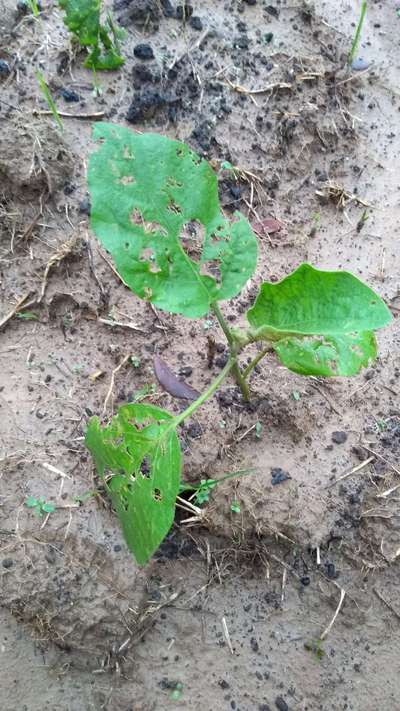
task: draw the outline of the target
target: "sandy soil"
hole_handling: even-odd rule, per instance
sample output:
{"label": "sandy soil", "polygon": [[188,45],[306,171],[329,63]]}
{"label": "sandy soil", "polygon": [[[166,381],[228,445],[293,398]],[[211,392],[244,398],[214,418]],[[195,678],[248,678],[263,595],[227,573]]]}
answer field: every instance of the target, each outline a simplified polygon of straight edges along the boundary
{"label": "sandy soil", "polygon": [[[366,69],[349,73],[345,65],[358,11],[350,2],[285,3],[193,2],[195,22],[185,24],[151,0],[117,2],[115,13],[128,30],[123,69],[99,76],[101,96],[94,94],[92,78],[71,48],[58,8],[47,4],[35,22],[7,0],[0,0],[0,57],[11,70],[0,73],[0,592],[2,709],[119,710],[193,709],[367,711],[398,706],[400,520],[399,516],[400,362],[398,319],[379,335],[380,357],[373,367],[353,379],[306,380],[284,370],[272,356],[252,376],[253,401],[246,406],[231,381],[181,430],[185,478],[193,480],[253,466],[255,473],[229,481],[214,490],[200,526],[176,524],[152,562],[139,570],[127,550],[109,501],[103,497],[82,437],[91,414],[103,415],[112,372],[127,354],[136,355],[140,367],[121,367],[105,409],[105,417],[147,384],[151,401],[176,412],[181,405],[156,384],[152,362],[155,351],[200,391],[218,373],[226,356],[221,334],[212,319],[190,321],[150,309],[127,290],[113,272],[89,227],[86,169],[93,120],[107,120],[178,137],[215,163],[227,160],[243,169],[241,181],[220,172],[220,197],[227,213],[239,208],[253,223],[272,215],[283,223],[282,231],[259,236],[259,260],[256,274],[238,298],[223,305],[229,320],[240,323],[263,278],[281,278],[304,259],[320,267],[351,269],[385,297],[396,318],[400,308],[399,192],[400,26],[396,2],[370,2],[359,54]],[[63,136],[53,125],[33,72],[43,70],[61,112],[66,112]],[[28,495],[56,502],[56,512],[40,519],[23,504]],[[155,57],[147,63],[134,57],[134,47],[140,42],[151,44]],[[271,475],[278,466],[291,477],[274,486]],[[64,89],[78,93],[78,102],[66,102]],[[231,512],[232,500],[240,501],[240,513]],[[282,81],[291,87],[269,89]]]}

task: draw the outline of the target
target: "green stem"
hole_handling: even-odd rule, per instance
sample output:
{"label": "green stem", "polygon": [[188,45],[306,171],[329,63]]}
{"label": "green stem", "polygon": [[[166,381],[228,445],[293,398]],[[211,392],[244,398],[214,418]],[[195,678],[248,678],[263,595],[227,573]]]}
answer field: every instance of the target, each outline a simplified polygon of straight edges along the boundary
{"label": "green stem", "polygon": [[352,44],[348,59],[348,64],[351,65],[353,61],[359,45],[362,28],[364,21],[367,8],[367,0],[362,0],[361,12]]}
{"label": "green stem", "polygon": [[203,393],[193,402],[179,415],[173,419],[173,427],[175,428],[188,417],[192,415],[194,411],[204,403],[218,388],[222,382],[235,365],[235,361],[233,357],[230,357],[228,361],[215,380],[210,385],[207,390]]}
{"label": "green stem", "polygon": [[264,356],[271,350],[271,346],[269,343],[266,347],[261,350],[247,366],[242,372],[242,376],[245,380],[246,379],[250,373]]}
{"label": "green stem", "polygon": [[217,303],[215,302],[211,304],[211,308],[215,315],[227,339],[230,349],[230,355],[233,360],[232,369],[232,373],[237,383],[241,390],[244,399],[248,401],[250,397],[250,393],[249,388],[242,375],[237,359],[237,355],[241,347],[236,338],[235,335],[229,327],[225,320],[223,315]]}
{"label": "green stem", "polygon": [[224,333],[230,346],[232,346],[234,342],[234,337],[231,330],[226,322],[222,313],[217,303],[213,302],[211,305],[211,308],[218,321],[220,326]]}

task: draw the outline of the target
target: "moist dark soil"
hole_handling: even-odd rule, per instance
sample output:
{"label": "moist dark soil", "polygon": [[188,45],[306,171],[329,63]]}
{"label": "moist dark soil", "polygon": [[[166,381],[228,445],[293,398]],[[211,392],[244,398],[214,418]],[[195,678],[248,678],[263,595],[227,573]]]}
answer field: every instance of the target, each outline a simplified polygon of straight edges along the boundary
{"label": "moist dark soil", "polygon": [[[400,476],[399,225],[399,64],[400,22],[395,1],[369,3],[355,70],[346,64],[359,10],[347,3],[242,1],[177,3],[167,0],[115,0],[112,12],[128,33],[121,47],[127,62],[115,72],[92,74],[82,67],[85,55],[71,41],[56,3],[41,3],[37,19],[23,3],[0,0],[0,530],[1,708],[52,711],[194,709],[253,711],[371,711],[398,706],[400,516],[399,511]],[[140,569],[131,556],[83,441],[88,419],[95,414],[104,419],[138,395],[177,414],[186,404],[164,391],[154,372],[155,354],[192,388],[202,392],[227,362],[226,343],[213,317],[191,320],[152,308],[125,288],[91,230],[86,168],[92,147],[91,126],[98,119],[160,133],[185,141],[218,171],[220,199],[227,216],[239,210],[251,221],[260,243],[257,271],[238,297],[221,305],[229,323],[241,325],[263,279],[279,280],[304,260],[326,269],[345,268],[364,279],[387,301],[396,320],[379,335],[379,360],[352,379],[305,379],[287,371],[269,353],[251,376],[252,401],[245,403],[233,381],[226,381],[213,398],[180,428],[185,480],[192,482],[246,470],[213,489],[196,522],[178,508],[175,524],[151,562]],[[35,77],[43,71],[65,127],[62,133],[55,123]],[[56,503],[55,512],[40,516],[25,505],[28,495]],[[257,353],[253,346],[242,357],[243,366]]]}

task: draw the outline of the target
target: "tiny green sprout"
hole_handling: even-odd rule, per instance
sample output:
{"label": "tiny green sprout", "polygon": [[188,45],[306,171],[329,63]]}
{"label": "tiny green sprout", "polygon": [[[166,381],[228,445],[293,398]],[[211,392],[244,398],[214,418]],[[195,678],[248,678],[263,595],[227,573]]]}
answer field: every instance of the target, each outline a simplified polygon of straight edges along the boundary
{"label": "tiny green sprout", "polygon": [[257,439],[261,439],[262,425],[258,420],[255,424],[255,434]]}
{"label": "tiny green sprout", "polygon": [[[247,219],[239,212],[228,218],[221,209],[218,193],[218,178],[211,165],[182,142],[154,133],[137,133],[115,123],[96,123],[94,127],[95,149],[89,160],[88,178],[91,201],[91,225],[103,248],[109,252],[123,281],[138,297],[160,309],[192,319],[202,319],[205,330],[218,325],[226,340],[229,359],[200,395],[176,415],[143,400],[150,391],[121,406],[109,423],[103,424],[97,416],[89,421],[85,442],[95,461],[97,471],[119,517],[128,546],[139,564],[146,564],[173,525],[177,496],[181,490],[182,458],[179,426],[218,390],[227,377],[232,376],[245,402],[251,397],[250,380],[256,366],[272,352],[284,367],[302,376],[327,377],[354,376],[376,359],[378,351],[375,331],[392,322],[391,312],[377,293],[351,273],[341,270],[329,271],[304,263],[277,282],[264,281],[260,284],[257,297],[245,315],[246,325],[241,328],[232,325],[224,315],[221,304],[236,297],[254,276],[257,263],[258,240]],[[197,244],[198,253],[195,259],[188,253],[186,239],[187,225],[196,221],[204,228]],[[205,479],[190,488],[199,503],[207,501],[214,486],[222,480]],[[257,355],[242,368],[241,353],[250,344],[257,344]],[[59,0],[70,7],[84,0]],[[261,433],[261,423],[253,425],[257,438]],[[235,170],[226,160],[220,167]]]}
{"label": "tiny green sprout", "polygon": [[41,90],[51,112],[61,132],[64,130],[64,126],[52,96],[48,85],[45,79],[43,72],[37,70],[36,77],[38,82]]}
{"label": "tiny green sprout", "polygon": [[140,367],[141,363],[141,359],[137,356],[131,356],[130,361],[133,367],[137,369],[138,368]]}
{"label": "tiny green sprout", "polygon": [[38,17],[40,13],[39,6],[37,0],[24,0],[26,5],[29,7],[34,17]]}
{"label": "tiny green sprout", "polygon": [[240,502],[236,500],[232,500],[230,508],[231,512],[239,514],[241,509],[240,506]]}
{"label": "tiny green sprout", "polygon": [[313,213],[312,211],[311,218],[312,222],[317,226],[320,224],[321,220],[321,215],[320,211],[314,211]]}
{"label": "tiny green sprout", "polygon": [[21,311],[16,314],[17,318],[21,319],[22,320],[29,320],[27,321],[39,320],[38,316],[35,312],[27,310],[28,311]]}
{"label": "tiny green sprout", "polygon": [[76,503],[84,503],[91,498],[97,496],[98,493],[97,490],[89,490],[81,494],[74,496],[73,499]]}
{"label": "tiny green sprout", "polygon": [[356,56],[360,42],[362,29],[366,14],[367,8],[367,0],[362,0],[361,4],[361,8],[360,15],[356,28],[348,58],[348,65],[351,66]]}
{"label": "tiny green sprout", "polygon": [[387,428],[387,421],[381,418],[380,419],[376,419],[376,423],[377,429],[381,432],[385,431]]}
{"label": "tiny green sprout", "polygon": [[311,640],[304,643],[304,648],[308,651],[312,652],[315,656],[318,661],[322,660],[326,653],[322,646],[323,642],[319,638],[315,640]]}
{"label": "tiny green sprout", "polygon": [[299,401],[301,397],[300,391],[294,390],[292,392],[292,397],[295,401]]}
{"label": "tiny green sprout", "polygon": [[233,165],[228,161],[223,161],[220,166],[221,169],[224,170],[233,170]]}
{"label": "tiny green sprout", "polygon": [[180,681],[175,684],[175,688],[171,691],[170,696],[171,700],[178,700],[181,698],[183,690],[183,685]]}
{"label": "tiny green sprout", "polygon": [[25,505],[29,508],[32,508],[37,516],[42,516],[45,514],[49,514],[54,512],[56,508],[55,504],[51,502],[46,502],[46,500],[42,497],[37,498],[33,496],[29,496],[25,501]]}

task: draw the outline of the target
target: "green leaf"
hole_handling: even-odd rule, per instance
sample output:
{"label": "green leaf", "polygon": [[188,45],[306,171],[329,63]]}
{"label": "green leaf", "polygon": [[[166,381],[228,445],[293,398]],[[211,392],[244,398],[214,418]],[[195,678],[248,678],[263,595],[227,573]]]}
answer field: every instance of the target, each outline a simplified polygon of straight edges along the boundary
{"label": "green leaf", "polygon": [[50,502],[46,502],[41,505],[42,512],[43,511],[47,513],[52,513],[55,511],[56,507],[56,506],[54,503]]}
{"label": "green leaf", "polygon": [[341,271],[325,271],[316,269],[308,264],[302,264],[291,274],[278,283],[264,282],[254,305],[246,314],[252,327],[260,331],[260,338],[264,337],[275,341],[290,335],[340,335],[356,332],[373,330],[388,324],[392,319],[391,313],[385,303],[375,292],[349,272]]}
{"label": "green leaf", "polygon": [[255,270],[257,251],[257,240],[248,222],[240,213],[236,213],[232,222],[223,216],[219,205],[216,175],[207,162],[200,158],[183,143],[154,133],[139,134],[119,125],[107,123],[97,123],[94,128],[94,138],[101,142],[98,150],[91,155],[88,173],[88,179],[92,205],[91,218],[92,227],[104,247],[112,254],[119,274],[136,294],[163,309],[191,317],[200,317],[207,313],[213,301],[230,298],[238,293]]}
{"label": "green leaf", "polygon": [[[110,15],[103,26],[100,21],[101,7],[101,0],[59,0],[59,5],[65,12],[64,23],[77,38],[81,46],[94,47],[84,62],[85,67],[102,70],[113,70],[124,64],[124,59],[120,54],[118,44],[118,38],[121,34],[121,29],[117,28]],[[114,43],[110,35],[110,34],[114,37]]]}
{"label": "green leaf", "polygon": [[240,502],[236,500],[232,500],[230,508],[233,513],[240,513],[241,508],[240,507]]}
{"label": "green leaf", "polygon": [[73,34],[75,34],[82,46],[93,45],[97,45],[99,40],[100,14],[100,10],[101,4],[100,0],[59,0],[59,4],[66,14],[64,19],[64,23]]}
{"label": "green leaf", "polygon": [[127,544],[139,564],[145,564],[157,548],[169,530],[173,522],[176,497],[178,493],[181,471],[181,452],[178,438],[173,425],[173,418],[169,413],[155,406],[135,403],[122,406],[109,425],[102,428],[97,417],[92,418],[89,423],[85,441],[95,460],[98,474],[103,478],[119,517]]}
{"label": "green leaf", "polygon": [[248,312],[247,317],[253,329],[251,333],[253,338],[271,340],[273,347],[284,365],[295,372],[305,375],[334,376],[352,376],[377,356],[377,348],[373,329],[380,328],[392,320],[391,313],[382,299],[370,288],[350,273],[342,271],[331,272],[318,270],[307,264],[303,264],[290,275],[278,283],[263,283],[254,305]]}
{"label": "green leaf", "polygon": [[38,504],[39,503],[37,498],[32,496],[28,496],[25,501],[25,505],[30,508],[33,508],[37,506]]}
{"label": "green leaf", "polygon": [[366,367],[376,358],[377,352],[376,340],[373,332],[365,331],[364,332],[339,336],[314,336],[299,338],[294,337],[283,339],[272,344],[282,363],[291,370],[302,375],[327,376],[348,376],[355,375],[362,367]]}

